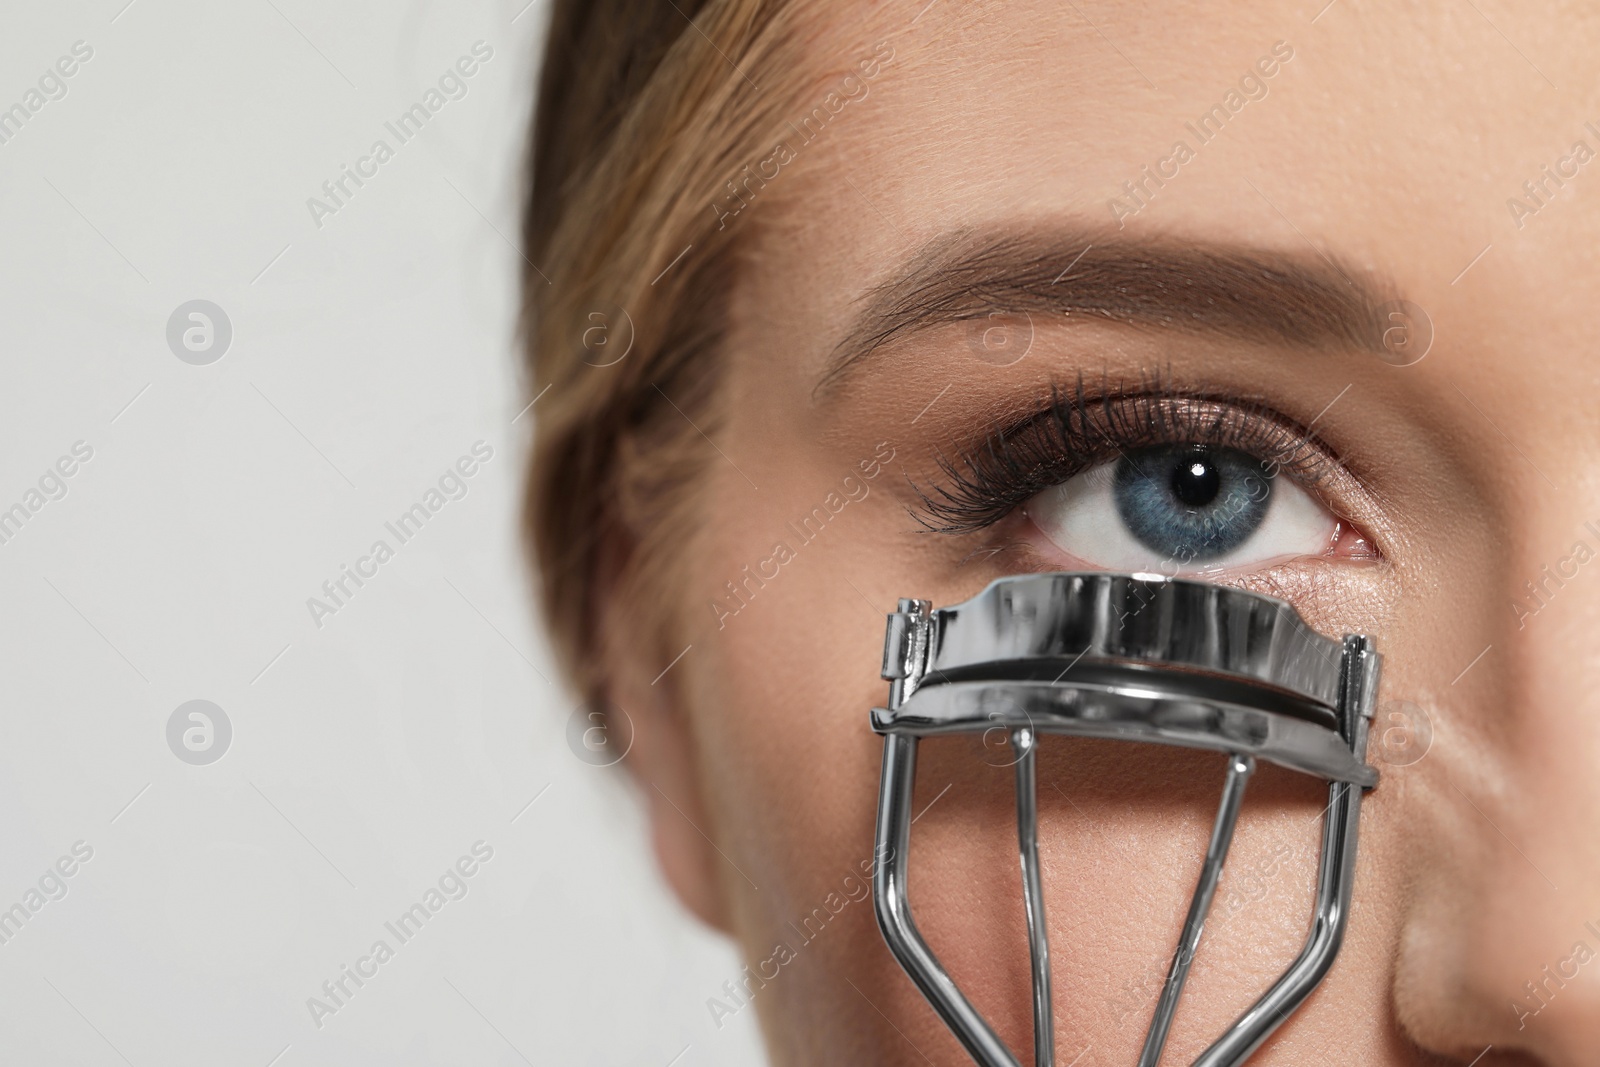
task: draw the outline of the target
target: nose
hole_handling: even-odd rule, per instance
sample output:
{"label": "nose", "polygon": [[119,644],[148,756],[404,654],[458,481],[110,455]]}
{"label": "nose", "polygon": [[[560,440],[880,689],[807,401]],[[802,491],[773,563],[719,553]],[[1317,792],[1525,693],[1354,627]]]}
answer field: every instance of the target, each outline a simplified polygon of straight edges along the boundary
{"label": "nose", "polygon": [[[1406,980],[1426,971],[1433,994],[1410,994],[1410,1013],[1427,1044],[1446,1054],[1472,1056],[1492,1045],[1495,1056],[1562,1067],[1600,1063],[1600,646],[1600,522],[1567,529],[1566,545],[1533,564],[1523,560],[1513,602],[1482,661],[1457,680],[1442,707],[1453,707],[1450,746],[1425,779],[1439,814],[1436,826],[1450,857],[1423,879],[1405,935],[1397,997],[1407,1015]],[[1452,992],[1457,1002],[1454,1009],[1434,1000]]]}

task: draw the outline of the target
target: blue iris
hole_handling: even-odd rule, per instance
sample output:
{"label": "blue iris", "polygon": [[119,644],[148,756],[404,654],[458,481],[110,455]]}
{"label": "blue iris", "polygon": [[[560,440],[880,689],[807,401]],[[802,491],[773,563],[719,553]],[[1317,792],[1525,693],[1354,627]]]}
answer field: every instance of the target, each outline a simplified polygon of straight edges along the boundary
{"label": "blue iris", "polygon": [[1175,445],[1144,449],[1123,456],[1115,467],[1112,491],[1118,514],[1134,537],[1148,549],[1182,565],[1216,559],[1240,546],[1259,528],[1267,512],[1272,493],[1273,475],[1260,460],[1237,450],[1196,445]]}

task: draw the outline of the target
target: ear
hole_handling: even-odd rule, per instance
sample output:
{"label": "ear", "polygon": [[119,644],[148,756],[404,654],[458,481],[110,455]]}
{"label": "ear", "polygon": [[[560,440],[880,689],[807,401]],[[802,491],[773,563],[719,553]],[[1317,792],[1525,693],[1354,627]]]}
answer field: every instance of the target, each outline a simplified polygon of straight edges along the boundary
{"label": "ear", "polygon": [[698,762],[687,717],[678,703],[679,689],[659,674],[666,661],[651,654],[661,647],[659,617],[640,609],[625,577],[626,548],[610,539],[600,550],[596,588],[602,602],[595,621],[602,668],[599,685],[613,729],[621,731],[627,754],[622,762],[637,784],[645,801],[656,859],[665,877],[684,906],[711,927],[731,933],[716,851],[707,833],[710,827],[700,785]]}

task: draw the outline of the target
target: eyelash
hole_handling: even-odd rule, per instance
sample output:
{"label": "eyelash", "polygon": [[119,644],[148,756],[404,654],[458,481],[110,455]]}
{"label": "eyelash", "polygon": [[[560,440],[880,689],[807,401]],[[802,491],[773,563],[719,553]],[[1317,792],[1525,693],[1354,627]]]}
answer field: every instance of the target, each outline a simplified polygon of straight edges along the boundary
{"label": "eyelash", "polygon": [[1235,449],[1267,462],[1310,489],[1341,465],[1331,447],[1263,402],[1251,399],[1218,397],[1169,387],[1158,374],[1131,387],[1103,385],[1091,391],[1080,377],[1069,390],[1054,384],[1039,409],[992,431],[976,445],[937,457],[943,484],[913,485],[922,505],[917,520],[930,531],[957,534],[980,531],[1000,522],[1032,497],[1130,449],[1173,444],[1204,444]]}

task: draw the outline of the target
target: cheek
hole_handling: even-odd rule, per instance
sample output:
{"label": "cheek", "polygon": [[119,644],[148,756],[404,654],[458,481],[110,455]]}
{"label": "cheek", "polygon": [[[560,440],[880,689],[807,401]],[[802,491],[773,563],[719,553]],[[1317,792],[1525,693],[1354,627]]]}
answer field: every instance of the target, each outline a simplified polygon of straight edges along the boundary
{"label": "cheek", "polygon": [[[717,522],[701,532],[689,572],[690,623],[680,643],[695,645],[684,661],[692,694],[688,701],[707,799],[717,824],[717,842],[733,862],[721,873],[733,900],[741,939],[755,959],[766,959],[791,920],[797,922],[871,856],[880,742],[868,726],[868,708],[885,700],[886,685],[879,680],[883,618],[845,580],[862,584],[861,546],[872,544],[872,498],[849,504],[813,533],[797,523],[830,490],[826,475],[787,487],[773,477],[762,485],[759,507],[751,507],[752,490],[735,476]],[[871,922],[870,901],[847,907],[863,916]],[[786,563],[773,550],[780,543],[788,549]]]}

